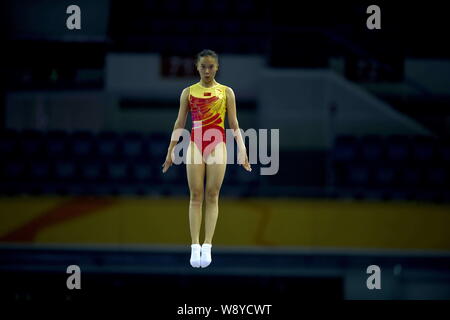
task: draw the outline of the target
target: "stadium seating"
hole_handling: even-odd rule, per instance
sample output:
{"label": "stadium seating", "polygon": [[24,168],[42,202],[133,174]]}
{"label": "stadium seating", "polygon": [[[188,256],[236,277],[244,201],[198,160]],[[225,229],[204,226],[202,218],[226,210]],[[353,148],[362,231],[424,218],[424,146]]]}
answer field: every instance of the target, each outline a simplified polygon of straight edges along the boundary
{"label": "stadium seating", "polygon": [[136,132],[128,132],[123,135],[123,142],[122,146],[123,150],[123,157],[126,159],[133,159],[141,157],[143,157],[144,145],[144,140],[141,134],[140,134]]}
{"label": "stadium seating", "polygon": [[46,139],[46,144],[45,148],[47,157],[52,158],[60,158],[67,157],[68,151],[69,135],[66,131],[59,130],[48,131]]}
{"label": "stadium seating", "polygon": [[345,190],[346,194],[350,193],[363,198],[367,195],[379,194],[383,199],[410,199],[434,201],[450,200],[448,197],[450,185],[450,174],[447,167],[450,152],[447,142],[426,136],[410,136],[397,134],[385,137],[373,135],[367,135],[359,137],[345,135],[336,137],[331,154],[332,165],[335,178],[335,188]]}
{"label": "stadium seating", "polygon": [[[53,130],[47,132],[32,130],[5,130],[0,133],[0,192],[8,194],[27,193],[91,194],[135,194],[184,195],[188,193],[185,167],[181,165],[173,165],[169,171],[163,175],[160,168],[165,159],[170,133],[153,133],[101,131],[97,133],[84,131],[69,132]],[[450,172],[447,165],[450,159],[450,148],[447,141],[421,136],[408,136],[394,135],[385,137],[374,135],[355,136],[345,135],[337,137],[329,155],[334,181],[333,189],[337,194],[352,195],[357,198],[410,199],[433,201],[450,200]],[[271,189],[270,181],[259,175],[258,164],[252,164],[253,170],[251,174],[235,164],[227,167],[222,189],[224,195],[239,196],[257,196],[261,192],[269,192],[260,188],[265,180],[265,188]],[[296,159],[293,155],[286,158],[283,167],[287,172],[295,172]],[[295,187],[282,179],[275,184],[285,194],[301,194],[288,191]],[[294,175],[292,181],[297,181]]]}
{"label": "stadium seating", "polygon": [[93,133],[81,131],[77,131],[79,132],[75,132],[71,135],[70,150],[70,156],[77,158],[85,158],[93,154],[94,150],[94,146],[95,142]]}
{"label": "stadium seating", "polygon": [[118,133],[110,131],[104,131],[98,134],[97,144],[97,148],[96,152],[99,157],[106,159],[118,158],[120,154],[121,146],[120,138]]}

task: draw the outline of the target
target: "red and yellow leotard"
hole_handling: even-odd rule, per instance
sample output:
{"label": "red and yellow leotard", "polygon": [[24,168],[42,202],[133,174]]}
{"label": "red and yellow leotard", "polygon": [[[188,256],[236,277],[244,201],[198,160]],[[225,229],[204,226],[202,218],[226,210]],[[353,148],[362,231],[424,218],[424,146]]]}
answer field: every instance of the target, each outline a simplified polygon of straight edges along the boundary
{"label": "red and yellow leotard", "polygon": [[[213,144],[208,149],[207,153],[213,149],[219,142],[226,142],[225,128],[224,127],[226,108],[226,86],[221,84],[216,84],[215,86],[208,88],[201,86],[200,82],[189,87],[189,105],[191,113],[192,122],[193,121],[191,133],[191,141],[195,142],[195,143],[203,155],[205,155],[205,150],[208,145]],[[204,137],[207,132],[212,129],[216,129],[215,133],[220,133],[220,135],[215,135]]]}

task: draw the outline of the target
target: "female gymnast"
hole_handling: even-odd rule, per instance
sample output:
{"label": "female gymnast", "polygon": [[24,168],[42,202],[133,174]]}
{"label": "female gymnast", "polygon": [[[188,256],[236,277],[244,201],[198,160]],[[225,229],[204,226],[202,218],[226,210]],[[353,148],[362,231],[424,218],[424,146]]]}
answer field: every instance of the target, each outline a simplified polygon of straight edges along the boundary
{"label": "female gymnast", "polygon": [[[180,135],[175,133],[185,127],[188,110],[193,122],[187,154],[186,161],[187,178],[190,191],[189,216],[190,230],[192,241],[190,263],[192,267],[196,268],[209,266],[212,260],[211,255],[212,241],[218,215],[218,204],[219,194],[226,169],[227,160],[226,139],[224,125],[226,109],[228,112],[228,123],[234,134],[238,147],[238,163],[248,171],[252,171],[248,160],[246,148],[241,135],[237,118],[235,96],[233,90],[229,87],[219,83],[214,79],[219,66],[218,56],[214,51],[205,49],[196,55],[196,67],[200,76],[200,81],[184,89],[181,94],[179,111],[174,126],[173,132],[165,161],[162,166],[164,174],[172,164],[174,148],[178,141]],[[205,200],[205,242],[200,246],[199,237],[202,220],[202,210],[203,200]],[[206,175],[206,187],[204,184]]]}

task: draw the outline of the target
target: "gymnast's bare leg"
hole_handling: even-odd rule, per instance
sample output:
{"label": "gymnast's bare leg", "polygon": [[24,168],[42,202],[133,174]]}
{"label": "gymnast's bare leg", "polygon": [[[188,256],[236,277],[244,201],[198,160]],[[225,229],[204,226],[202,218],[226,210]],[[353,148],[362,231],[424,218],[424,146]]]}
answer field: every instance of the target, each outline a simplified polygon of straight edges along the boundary
{"label": "gymnast's bare leg", "polygon": [[212,262],[211,253],[212,242],[219,211],[218,204],[220,191],[226,170],[227,155],[226,144],[220,141],[206,158],[206,176],[205,199],[205,240],[202,246],[201,259],[201,267],[205,268]]}
{"label": "gymnast's bare leg", "polygon": [[202,219],[202,207],[204,196],[204,182],[206,165],[202,158],[200,151],[193,141],[188,145],[186,161],[187,178],[190,192],[189,213],[189,221],[192,245],[191,243],[191,258],[190,260],[191,266],[196,268],[200,267],[200,252],[201,248],[199,238]]}

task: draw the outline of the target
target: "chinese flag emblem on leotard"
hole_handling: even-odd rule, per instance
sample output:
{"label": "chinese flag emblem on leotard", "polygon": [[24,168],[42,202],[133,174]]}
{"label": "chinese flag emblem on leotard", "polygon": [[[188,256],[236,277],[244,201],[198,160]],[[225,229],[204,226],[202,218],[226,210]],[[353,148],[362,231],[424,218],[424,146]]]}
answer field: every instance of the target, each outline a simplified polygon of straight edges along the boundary
{"label": "chinese flag emblem on leotard", "polygon": [[211,92],[206,92],[205,91],[204,96],[211,96]]}

